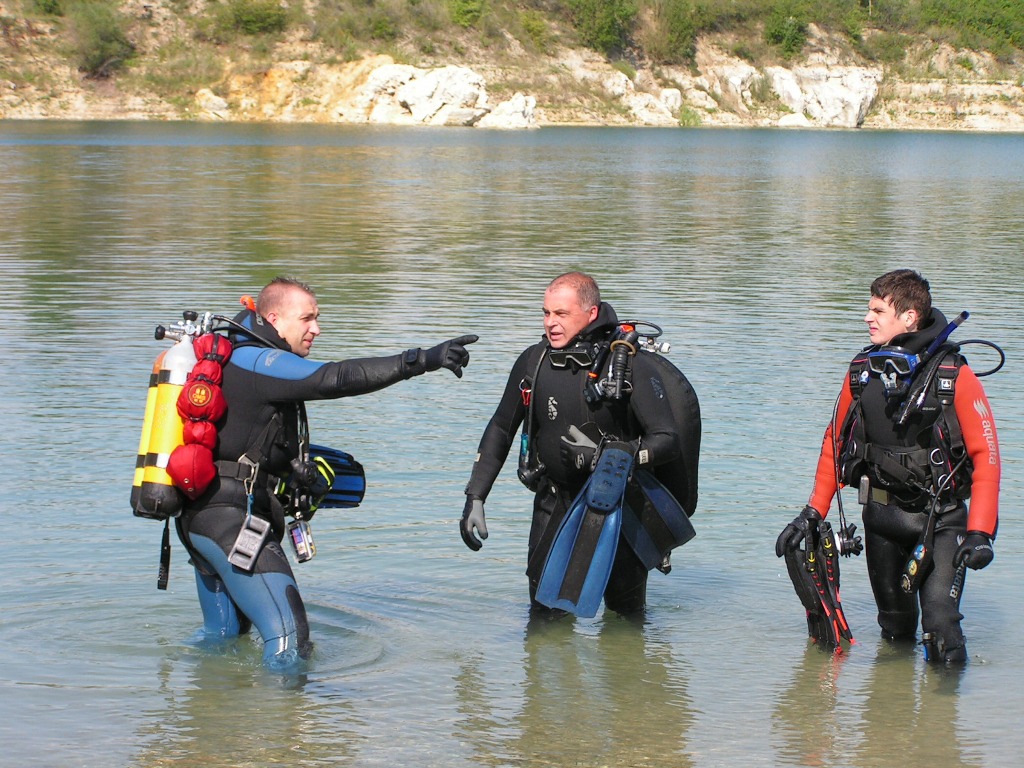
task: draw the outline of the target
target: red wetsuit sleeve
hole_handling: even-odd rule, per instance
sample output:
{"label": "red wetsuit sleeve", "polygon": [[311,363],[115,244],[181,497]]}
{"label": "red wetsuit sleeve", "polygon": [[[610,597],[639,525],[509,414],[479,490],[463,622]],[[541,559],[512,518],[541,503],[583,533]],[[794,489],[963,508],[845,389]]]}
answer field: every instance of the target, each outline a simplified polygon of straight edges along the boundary
{"label": "red wetsuit sleeve", "polygon": [[978,378],[969,367],[963,365],[957,377],[954,405],[963,436],[965,445],[973,466],[970,504],[967,529],[993,535],[998,521],[998,499],[1001,470],[1001,463],[995,421],[984,390]]}
{"label": "red wetsuit sleeve", "polygon": [[827,516],[832,500],[839,489],[836,476],[833,432],[843,425],[852,402],[852,394],[847,376],[840,394],[835,417],[829,424],[825,431],[815,474],[814,484],[808,504],[823,516]]}

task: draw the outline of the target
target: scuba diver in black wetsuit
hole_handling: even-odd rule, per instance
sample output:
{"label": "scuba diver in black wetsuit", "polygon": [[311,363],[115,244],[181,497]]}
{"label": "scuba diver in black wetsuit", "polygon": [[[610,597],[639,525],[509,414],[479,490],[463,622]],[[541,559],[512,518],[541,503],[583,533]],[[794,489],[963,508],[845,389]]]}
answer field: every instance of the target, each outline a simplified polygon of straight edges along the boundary
{"label": "scuba diver in black wetsuit", "polygon": [[186,503],[176,524],[179,536],[194,563],[206,637],[230,637],[247,632],[254,623],[264,642],[264,662],[274,669],[288,669],[310,654],[311,644],[304,605],[282,546],[286,511],[278,496],[281,484],[295,474],[312,475],[311,484],[316,485],[316,470],[293,463],[309,447],[304,401],[366,394],[427,372],[445,368],[460,376],[470,357],[465,347],[478,339],[469,334],[424,350],[415,348],[394,356],[321,363],[305,360],[319,331],[319,308],[311,287],[291,278],[276,278],[261,291],[253,309],[244,310],[235,319],[236,328],[230,335],[234,349],[223,371],[223,391],[229,408],[217,425],[219,437],[215,452],[217,475],[203,494]]}
{"label": "scuba diver in black wetsuit", "polygon": [[[483,505],[515,440],[518,428],[522,424],[519,479],[535,492],[532,525],[529,538],[527,571],[532,608],[542,610],[546,607],[537,601],[537,587],[559,525],[588,479],[600,449],[610,439],[634,454],[635,469],[659,467],[679,459],[681,443],[664,385],[663,372],[647,352],[630,356],[632,388],[628,398],[614,399],[593,396],[591,375],[603,344],[615,337],[619,322],[611,306],[601,301],[598,287],[592,277],[576,272],[557,277],[546,290],[543,306],[545,339],[522,352],[513,367],[500,402],[483,434],[466,492],[467,498],[460,525],[461,538],[470,549],[479,551],[487,534]],[[616,549],[603,597],[607,607],[625,615],[645,608],[648,569],[628,545]],[[692,445],[692,507],[696,498],[696,445]]]}
{"label": "scuba diver in black wetsuit", "polygon": [[[991,563],[998,522],[1000,459],[994,419],[983,387],[954,344],[945,345],[945,338],[966,315],[949,324],[932,305],[928,282],[913,270],[894,270],[873,281],[866,320],[872,344],[853,360],[824,440],[809,504],[776,540],[776,555],[787,556],[800,544],[805,532],[821,524],[841,484],[857,486],[863,510],[867,566],[883,638],[914,639],[920,614],[925,657],[931,663],[961,664],[967,660],[960,605],[967,568],[980,569]],[[989,342],[970,340],[974,343],[997,348]]]}

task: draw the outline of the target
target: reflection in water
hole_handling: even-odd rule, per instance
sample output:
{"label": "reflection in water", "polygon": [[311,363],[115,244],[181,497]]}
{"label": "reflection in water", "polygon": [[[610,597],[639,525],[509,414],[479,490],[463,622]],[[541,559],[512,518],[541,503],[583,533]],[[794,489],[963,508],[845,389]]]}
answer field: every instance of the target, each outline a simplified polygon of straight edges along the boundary
{"label": "reflection in water", "polygon": [[[145,745],[138,752],[132,764],[147,768],[185,764],[215,768],[234,768],[241,765],[263,764],[262,755],[288,755],[289,766],[320,766],[349,758],[358,751],[360,722],[353,702],[347,699],[331,703],[303,694],[308,682],[303,676],[281,677],[261,669],[259,649],[243,638],[218,649],[209,649],[175,660],[165,659],[157,672],[164,708],[149,713],[136,739]],[[280,762],[277,758],[266,760],[267,764]]]}
{"label": "reflection in water", "polygon": [[[984,764],[968,756],[959,741],[957,696],[964,668],[924,668],[912,643],[881,642],[864,680],[859,679],[865,668],[851,669],[849,654],[828,654],[809,642],[790,684],[776,702],[773,724],[781,764],[811,766],[851,765],[883,768],[904,763],[923,766],[956,766]],[[862,644],[853,651],[862,654],[869,651]]]}
{"label": "reflection in water", "polygon": [[788,764],[814,767],[841,764],[845,761],[837,759],[841,754],[842,723],[838,722],[836,708],[839,672],[847,657],[845,653],[829,653],[809,641],[789,687],[778,700],[773,721],[774,731],[783,738],[779,756]]}
{"label": "reflection in water", "polygon": [[863,735],[853,751],[858,765],[884,767],[909,758],[921,765],[950,766],[983,765],[980,761],[968,757],[959,740],[958,715],[958,692],[965,668],[922,668],[917,651],[905,643],[890,643],[883,641],[867,679],[865,689],[866,699],[862,715],[861,731]]}
{"label": "reflection in water", "polygon": [[506,722],[488,698],[481,695],[482,687],[473,666],[463,665],[457,684],[460,706],[465,716],[463,738],[477,748],[473,763],[485,765],[618,766],[684,768],[693,764],[688,753],[687,734],[694,720],[685,682],[686,665],[673,655],[670,646],[651,637],[650,626],[608,613],[603,623],[591,628],[595,634],[584,634],[570,617],[552,618],[537,614],[530,618],[524,637],[524,679],[517,711]]}

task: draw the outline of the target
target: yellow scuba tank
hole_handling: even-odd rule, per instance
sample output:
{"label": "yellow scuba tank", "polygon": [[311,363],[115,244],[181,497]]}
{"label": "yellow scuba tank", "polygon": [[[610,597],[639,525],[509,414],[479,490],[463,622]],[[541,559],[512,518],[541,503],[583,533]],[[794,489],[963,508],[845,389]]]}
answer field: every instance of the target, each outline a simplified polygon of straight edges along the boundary
{"label": "yellow scuba tank", "polygon": [[131,506],[134,511],[138,507],[143,480],[145,464],[152,428],[160,370],[162,366],[166,351],[159,353],[154,363],[150,378],[142,429],[138,451],[131,495]]}
{"label": "yellow scuba tank", "polygon": [[168,459],[176,447],[183,444],[183,421],[177,410],[178,397],[184,386],[188,375],[197,361],[191,335],[184,336],[161,356],[151,414],[147,400],[147,415],[143,427],[143,439],[146,443],[141,479],[137,496],[133,487],[133,512],[137,516],[160,520],[178,515],[182,508],[182,494],[173,483],[166,470]]}

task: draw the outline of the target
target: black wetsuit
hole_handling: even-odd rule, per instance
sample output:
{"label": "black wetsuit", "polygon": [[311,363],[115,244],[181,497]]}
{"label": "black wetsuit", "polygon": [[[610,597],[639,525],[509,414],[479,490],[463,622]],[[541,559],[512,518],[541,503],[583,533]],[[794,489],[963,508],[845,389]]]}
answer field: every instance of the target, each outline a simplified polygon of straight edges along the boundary
{"label": "black wetsuit", "polygon": [[[938,505],[933,550],[933,571],[923,579],[918,595],[908,594],[900,587],[900,579],[909,556],[924,531],[931,505],[930,496],[900,484],[875,465],[869,463],[867,469],[873,488],[892,490],[890,499],[869,499],[863,510],[868,575],[878,608],[878,621],[885,633],[895,638],[913,638],[917,630],[919,598],[924,620],[921,629],[926,633],[941,638],[946,653],[955,653],[964,646],[959,607],[960,592],[949,595],[954,578],[953,556],[966,529],[967,509],[963,502],[947,494]],[[895,450],[933,447],[932,427],[941,410],[930,392],[924,409],[905,427],[896,427],[894,414],[903,403],[903,398],[886,399],[882,382],[877,375],[872,375],[864,386],[861,396],[867,443]],[[934,310],[932,322],[921,332],[896,337],[889,343],[914,352],[922,352],[946,325],[945,319]]]}
{"label": "black wetsuit", "polygon": [[[179,537],[192,556],[204,619],[204,633],[211,637],[230,637],[247,631],[254,623],[265,642],[264,660],[272,666],[285,667],[308,655],[311,647],[305,610],[288,561],[280,544],[285,531],[285,511],[274,494],[279,480],[290,476],[290,462],[299,455],[301,403],[308,400],[329,399],[372,392],[425,371],[415,352],[385,357],[329,362],[313,362],[292,353],[275,329],[254,312],[244,310],[235,320],[251,330],[251,334],[232,333],[234,349],[224,371],[222,388],[228,404],[227,415],[217,424],[219,440],[215,452],[219,474],[199,498],[187,504],[177,523]],[[253,487],[251,512],[271,522],[273,528],[250,573],[231,565],[227,559],[249,509],[249,499],[242,477],[248,473],[237,461],[247,452],[258,460],[260,470]]]}
{"label": "black wetsuit", "polygon": [[[679,439],[659,370],[641,354],[630,357],[632,395],[617,402],[603,399],[593,402],[586,401],[587,366],[567,362],[563,367],[554,367],[550,353],[536,366],[548,346],[545,340],[525,350],[514,364],[500,402],[483,434],[466,494],[485,500],[505,461],[528,411],[522,390],[531,389],[533,420],[527,431],[534,450],[534,465],[544,466],[542,479],[536,487],[527,568],[532,602],[543,566],[559,523],[587,479],[589,471],[564,464],[562,458],[562,436],[567,434],[570,426],[595,425],[605,435],[637,444],[648,467],[670,462],[679,455]],[[647,571],[627,544],[617,548],[616,560],[605,595],[606,606],[621,613],[632,613],[645,607]],[[597,318],[569,345],[589,350],[593,342],[610,338],[618,323],[614,310],[606,303],[601,303]]]}

